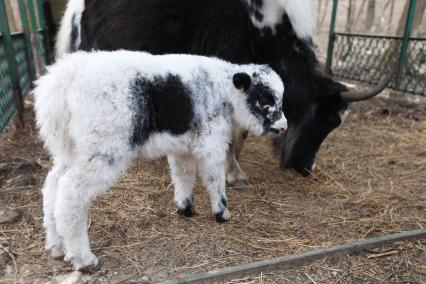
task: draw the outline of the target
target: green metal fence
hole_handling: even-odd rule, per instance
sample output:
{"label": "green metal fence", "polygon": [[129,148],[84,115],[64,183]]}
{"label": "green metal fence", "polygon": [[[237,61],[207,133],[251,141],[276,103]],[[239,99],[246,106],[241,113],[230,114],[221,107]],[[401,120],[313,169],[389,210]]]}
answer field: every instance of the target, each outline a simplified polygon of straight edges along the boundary
{"label": "green metal fence", "polygon": [[13,45],[15,53],[15,58],[17,65],[19,79],[19,83],[21,91],[23,96],[27,95],[30,89],[31,85],[31,80],[30,75],[28,57],[27,59],[25,44],[26,46],[24,34],[21,33],[12,35]]}
{"label": "green metal fence", "polygon": [[8,64],[6,60],[6,55],[4,46],[2,40],[3,37],[0,37],[0,130],[4,129],[4,128],[15,112],[14,102],[13,98],[12,85],[12,81]]}
{"label": "green metal fence", "polygon": [[11,34],[10,32],[4,0],[0,0],[0,134],[4,129],[16,112],[22,120],[23,104],[23,98],[29,94],[33,80],[44,72],[48,59],[48,52],[46,27],[42,10],[36,11],[40,21],[37,21],[35,9],[41,9],[41,0],[34,0],[37,4],[35,6],[33,0],[19,0],[22,28],[21,32]]}
{"label": "green metal fence", "polygon": [[330,31],[330,36],[327,60],[327,70],[331,73],[340,77],[374,84],[379,82],[382,79],[397,66],[399,71],[389,86],[396,90],[426,96],[426,38],[411,37],[411,33],[415,8],[416,6],[416,0],[410,0],[410,5],[406,23],[405,34],[401,37],[393,36],[358,34],[360,33],[339,33],[334,31],[336,19],[338,0],[334,0],[333,12]]}

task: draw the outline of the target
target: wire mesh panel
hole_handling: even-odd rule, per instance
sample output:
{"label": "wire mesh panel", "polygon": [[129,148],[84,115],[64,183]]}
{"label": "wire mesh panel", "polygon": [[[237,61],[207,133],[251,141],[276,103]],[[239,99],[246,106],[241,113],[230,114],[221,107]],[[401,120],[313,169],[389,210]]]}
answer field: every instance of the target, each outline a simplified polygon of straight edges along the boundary
{"label": "wire mesh panel", "polygon": [[[18,117],[23,123],[23,114],[24,108],[23,99],[30,91],[32,82],[37,76],[41,75],[45,72],[47,60],[46,56],[50,47],[48,40],[49,36],[47,32],[47,28],[42,9],[42,4],[41,0],[22,0],[18,2],[18,6],[22,30],[17,33],[11,33],[10,27],[11,19],[8,20],[5,2],[0,0],[0,133],[3,131],[7,124],[17,111]],[[18,20],[13,13],[15,18],[12,20]]]}
{"label": "wire mesh panel", "polygon": [[15,112],[15,108],[13,98],[12,84],[12,80],[10,76],[9,68],[7,63],[6,56],[2,39],[0,35],[0,133],[3,131],[9,121],[12,117]]}
{"label": "wire mesh panel", "polygon": [[[341,77],[374,84],[377,83],[389,73],[391,68],[397,64],[402,44],[402,37],[380,36],[376,36],[359,34],[335,33],[332,69],[334,74]],[[408,48],[406,64],[400,75],[390,86],[397,90],[426,95],[426,88],[425,84],[426,76],[426,39],[411,39]]]}
{"label": "wire mesh panel", "polygon": [[29,74],[29,68],[27,60],[25,45],[24,40],[24,34],[20,33],[21,34],[14,34],[12,38],[13,39],[13,43],[15,54],[15,58],[17,65],[18,69],[19,81],[23,96],[26,96],[30,90],[31,82]]}
{"label": "wire mesh panel", "polygon": [[401,76],[398,83],[397,89],[421,95],[426,95],[426,39],[415,38],[410,40],[408,47],[407,58],[407,62],[402,71]]}

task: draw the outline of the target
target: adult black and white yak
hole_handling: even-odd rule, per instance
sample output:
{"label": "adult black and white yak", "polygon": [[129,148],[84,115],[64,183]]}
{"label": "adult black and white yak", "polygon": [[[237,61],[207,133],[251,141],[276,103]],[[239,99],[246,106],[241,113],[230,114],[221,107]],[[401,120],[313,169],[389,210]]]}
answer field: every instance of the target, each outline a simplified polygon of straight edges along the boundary
{"label": "adult black and white yak", "polygon": [[[270,65],[283,79],[286,89],[283,105],[284,112],[288,120],[288,131],[275,141],[275,146],[280,158],[282,168],[292,168],[306,176],[315,167],[315,156],[321,144],[330,132],[341,124],[343,116],[350,102],[367,99],[379,93],[386,85],[386,81],[374,89],[367,92],[351,92],[344,86],[326,76],[320,69],[313,47],[314,9],[312,0],[119,0],[70,0],[61,25],[56,48],[58,56],[78,50],[113,50],[122,49],[147,51],[154,54],[181,53],[215,56],[236,63],[254,63]],[[237,130],[234,136],[233,148],[228,158],[227,181],[232,184],[243,185],[248,183],[246,175],[240,168],[237,161],[244,138],[244,133]]]}

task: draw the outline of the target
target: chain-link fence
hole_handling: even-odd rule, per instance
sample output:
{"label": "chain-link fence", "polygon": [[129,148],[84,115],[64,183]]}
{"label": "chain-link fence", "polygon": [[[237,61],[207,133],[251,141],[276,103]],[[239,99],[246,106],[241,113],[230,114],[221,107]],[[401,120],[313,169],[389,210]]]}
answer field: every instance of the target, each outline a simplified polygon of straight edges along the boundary
{"label": "chain-link fence", "polygon": [[389,86],[396,90],[426,96],[426,38],[411,36],[414,12],[416,7],[416,0],[408,0],[410,4],[406,23],[405,32],[403,36],[372,35],[348,32],[334,32],[333,20],[335,23],[338,0],[334,0],[335,7],[332,20],[327,65],[329,71],[334,75],[344,78],[375,84],[382,79],[397,66],[399,70],[397,75]]}
{"label": "chain-link fence", "polygon": [[[332,66],[333,74],[340,77],[375,84],[379,82],[397,64],[401,49],[403,39],[401,37],[377,36],[355,34],[335,33],[334,48]],[[390,86],[396,90],[403,91],[420,95],[426,95],[426,39],[418,38],[411,38],[408,47],[406,61],[402,68],[399,76],[397,76]]]}
{"label": "chain-link fence", "polygon": [[426,96],[426,38],[410,38],[407,54],[407,60],[402,70],[401,75],[398,82],[393,85],[396,89],[413,93]]}
{"label": "chain-link fence", "polygon": [[[43,15],[41,0],[16,0],[14,3],[19,5],[21,26],[22,31],[11,33],[9,28],[10,23],[6,9],[5,0],[0,0],[0,133],[2,132],[10,120],[17,111],[22,113],[23,107],[23,98],[29,94],[32,82],[36,77],[44,72],[47,60],[47,39],[46,26],[44,26]],[[15,17],[14,21],[18,20]]]}

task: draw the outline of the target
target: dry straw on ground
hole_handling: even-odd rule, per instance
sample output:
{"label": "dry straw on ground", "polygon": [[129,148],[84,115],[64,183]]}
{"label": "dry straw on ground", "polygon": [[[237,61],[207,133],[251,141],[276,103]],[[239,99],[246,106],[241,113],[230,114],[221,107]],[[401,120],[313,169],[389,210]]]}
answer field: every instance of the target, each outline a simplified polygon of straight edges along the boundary
{"label": "dry straw on ground", "polygon": [[[426,227],[426,113],[423,106],[403,106],[379,99],[352,105],[352,113],[342,127],[333,133],[322,147],[317,160],[318,167],[312,177],[303,178],[290,171],[280,171],[267,138],[249,138],[242,156],[242,166],[247,172],[254,186],[246,190],[228,189],[229,204],[233,217],[228,224],[217,224],[213,220],[206,192],[198,185],[195,191],[195,204],[198,215],[191,219],[180,218],[176,213],[167,165],[164,160],[136,162],[125,177],[105,195],[97,199],[92,206],[89,227],[93,250],[103,260],[103,265],[95,276],[101,279],[118,279],[125,283],[145,275],[155,280],[175,277],[182,274],[200,272],[339,244],[358,239]],[[64,262],[52,260],[44,253],[40,187],[50,164],[49,159],[38,142],[36,133],[28,116],[26,129],[15,131],[11,129],[0,137],[0,194],[3,207],[19,207],[25,210],[18,223],[0,226],[0,238],[9,242],[17,264],[18,279],[26,279],[30,283],[50,279],[56,275],[70,271],[70,265]],[[243,280],[244,283],[294,282],[308,281],[317,283],[379,281],[425,281],[425,241],[407,245],[399,245],[388,248],[393,253],[375,258],[366,258],[374,253],[316,263],[305,267]],[[13,265],[10,261],[3,269],[4,278],[13,279]]]}

